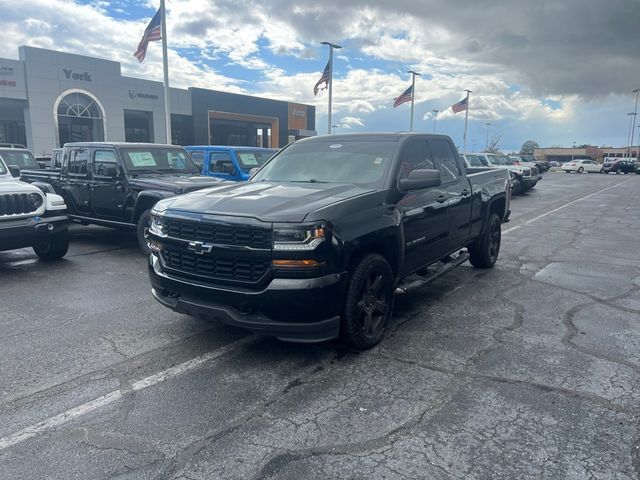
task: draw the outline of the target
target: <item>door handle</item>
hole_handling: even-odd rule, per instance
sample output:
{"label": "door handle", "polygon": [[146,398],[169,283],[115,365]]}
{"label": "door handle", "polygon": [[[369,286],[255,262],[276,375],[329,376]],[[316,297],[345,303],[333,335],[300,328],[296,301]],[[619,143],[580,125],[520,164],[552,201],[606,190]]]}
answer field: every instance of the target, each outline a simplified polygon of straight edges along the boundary
{"label": "door handle", "polygon": [[437,197],[436,200],[438,203],[443,203],[447,200],[447,196],[443,195],[441,195]]}
{"label": "door handle", "polygon": [[463,189],[461,193],[462,196],[465,197],[469,196],[472,193],[467,189]]}

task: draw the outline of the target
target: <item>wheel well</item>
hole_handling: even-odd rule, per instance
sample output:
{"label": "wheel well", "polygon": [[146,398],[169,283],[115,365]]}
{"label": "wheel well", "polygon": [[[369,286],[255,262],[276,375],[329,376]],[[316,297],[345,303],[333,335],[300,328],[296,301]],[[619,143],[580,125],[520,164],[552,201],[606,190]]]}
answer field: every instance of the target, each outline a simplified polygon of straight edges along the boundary
{"label": "wheel well", "polygon": [[388,237],[384,237],[358,247],[350,256],[350,264],[353,264],[366,255],[371,254],[378,254],[385,258],[389,264],[395,277],[399,274],[400,266],[400,251],[398,247],[397,240],[390,236]]}
{"label": "wheel well", "polygon": [[502,198],[495,199],[490,205],[489,211],[489,215],[496,213],[500,217],[501,221],[504,217],[506,213],[505,211],[506,205],[506,199]]}
{"label": "wheel well", "polygon": [[140,217],[143,212],[150,209],[160,200],[159,198],[145,197],[146,198],[139,199],[136,203],[134,211],[134,215],[132,219],[132,223],[137,223]]}

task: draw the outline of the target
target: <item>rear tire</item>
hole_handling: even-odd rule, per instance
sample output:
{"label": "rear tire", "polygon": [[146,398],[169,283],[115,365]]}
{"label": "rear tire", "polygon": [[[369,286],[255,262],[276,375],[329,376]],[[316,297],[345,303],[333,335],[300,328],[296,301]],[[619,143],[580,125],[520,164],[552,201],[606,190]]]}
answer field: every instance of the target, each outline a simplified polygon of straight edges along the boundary
{"label": "rear tire", "polygon": [[152,212],[149,210],[145,210],[140,216],[138,220],[137,227],[137,239],[139,247],[143,254],[147,256],[151,254],[151,250],[149,246],[149,240],[148,231],[150,226],[151,218],[150,213]]}
{"label": "rear tire", "polygon": [[381,341],[392,314],[394,297],[394,279],[392,270],[385,258],[377,254],[369,254],[359,260],[351,270],[346,298],[342,310],[340,330],[342,339],[357,349],[362,350],[371,348]]}
{"label": "rear tire", "polygon": [[65,256],[68,251],[69,245],[69,240],[68,229],[63,230],[63,231],[50,235],[46,238],[37,241],[32,247],[37,256],[41,259],[46,261],[57,260]]}
{"label": "rear tire", "polygon": [[472,265],[477,268],[492,268],[495,264],[498,258],[501,244],[501,221],[497,214],[492,213],[489,218],[486,228],[481,237],[468,247],[470,257],[469,260]]}

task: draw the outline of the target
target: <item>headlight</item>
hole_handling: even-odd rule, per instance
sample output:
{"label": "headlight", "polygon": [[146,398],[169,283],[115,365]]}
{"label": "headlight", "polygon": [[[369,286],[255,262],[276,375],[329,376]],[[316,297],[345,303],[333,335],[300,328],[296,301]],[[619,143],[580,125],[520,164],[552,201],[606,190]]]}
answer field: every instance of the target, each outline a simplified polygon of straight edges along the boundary
{"label": "headlight", "polygon": [[29,194],[30,201],[31,201],[33,206],[33,210],[37,210],[43,205],[44,201],[41,195],[37,193],[31,193],[32,194]]}
{"label": "headlight", "polygon": [[154,234],[159,235],[163,235],[164,223],[164,214],[154,209],[151,213],[151,224],[150,229]]}
{"label": "headlight", "polygon": [[284,251],[285,250],[312,250],[325,240],[325,228],[321,225],[310,225],[295,227],[288,225],[274,225],[274,250]]}

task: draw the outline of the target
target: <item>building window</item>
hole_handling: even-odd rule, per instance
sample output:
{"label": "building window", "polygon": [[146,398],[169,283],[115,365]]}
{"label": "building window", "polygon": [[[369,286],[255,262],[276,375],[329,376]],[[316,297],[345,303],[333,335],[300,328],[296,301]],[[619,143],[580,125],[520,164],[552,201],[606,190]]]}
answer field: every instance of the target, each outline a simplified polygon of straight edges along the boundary
{"label": "building window", "polygon": [[148,111],[144,111],[124,110],[125,136],[125,142],[133,142],[154,143],[153,117],[153,113]]}
{"label": "building window", "polygon": [[103,113],[101,109],[91,97],[82,93],[75,92],[67,95],[60,100],[57,109],[57,115],[59,135],[59,141],[60,147],[69,142],[94,141],[104,141]]}

